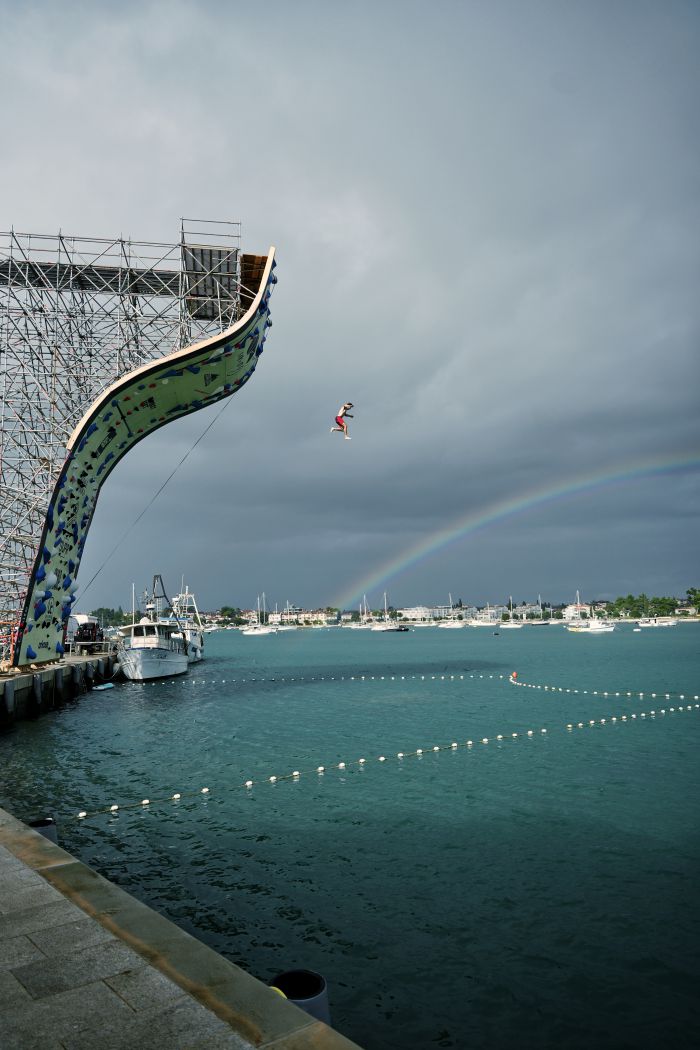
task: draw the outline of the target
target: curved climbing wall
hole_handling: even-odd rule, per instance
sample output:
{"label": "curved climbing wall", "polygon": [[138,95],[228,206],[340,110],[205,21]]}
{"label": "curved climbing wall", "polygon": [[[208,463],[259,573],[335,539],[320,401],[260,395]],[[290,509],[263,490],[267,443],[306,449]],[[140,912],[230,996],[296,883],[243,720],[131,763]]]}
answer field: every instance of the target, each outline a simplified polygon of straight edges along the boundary
{"label": "curved climbing wall", "polygon": [[266,257],[252,257],[260,261],[260,286],[248,311],[235,325],[219,335],[149,363],[125,375],[94,402],[74,432],[68,444],[68,455],[52,495],[14,646],[13,663],[17,666],[55,661],[62,656],[65,627],[76,597],[77,579],[81,558],[101,487],[118,462],[143,438],[175,419],[197,411],[235,393],[249,380],[261,355],[271,321],[269,315],[269,299],[276,280],[273,248]]}

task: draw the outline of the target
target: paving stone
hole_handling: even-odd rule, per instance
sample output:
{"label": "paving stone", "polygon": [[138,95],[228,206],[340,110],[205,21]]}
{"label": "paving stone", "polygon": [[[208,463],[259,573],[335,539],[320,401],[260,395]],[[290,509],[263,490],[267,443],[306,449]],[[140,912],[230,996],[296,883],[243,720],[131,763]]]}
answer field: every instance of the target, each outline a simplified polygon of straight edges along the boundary
{"label": "paving stone", "polygon": [[30,935],[30,939],[45,955],[50,957],[80,951],[91,946],[108,941],[116,941],[115,936],[94,920],[85,916],[75,908],[76,918],[71,922],[52,927],[48,930],[35,932]]}
{"label": "paving stone", "polygon": [[5,869],[0,868],[0,898],[5,898],[12,892],[24,889],[31,885],[41,885],[44,881],[40,875],[27,867],[14,867]]}
{"label": "paving stone", "polygon": [[10,970],[46,957],[27,936],[0,939],[0,971]]}
{"label": "paving stone", "polygon": [[152,1010],[165,1005],[169,1001],[186,997],[187,993],[167,977],[144,963],[140,968],[105,979],[105,983],[110,987],[136,1011]]}
{"label": "paving stone", "polygon": [[4,872],[12,870],[28,870],[22,862],[4,846],[0,846],[0,872]]}
{"label": "paving stone", "polygon": [[182,1001],[178,1001],[160,1011],[139,1014],[109,1031],[100,1030],[98,1037],[95,1031],[85,1031],[72,1036],[64,1036],[62,1042],[66,1050],[122,1050],[132,1050],[143,1047],[149,1050],[187,1050],[200,1044],[209,1036],[226,1037],[228,1041],[220,1045],[231,1050],[252,1050],[252,1045],[235,1034],[225,1023],[189,997]]}
{"label": "paving stone", "polygon": [[[134,1016],[132,1011],[114,992],[101,982],[37,1001],[22,1002],[4,1010],[0,1019],[0,1046],[9,1050],[50,1050],[67,1045],[66,1040],[88,1029],[92,1032],[117,1028],[125,1024]],[[92,1035],[91,1049],[95,1050],[102,1045]]]}
{"label": "paving stone", "polygon": [[225,1033],[221,1033],[203,1037],[187,1043],[182,1050],[240,1050],[241,1046],[247,1047],[251,1044],[245,1043],[241,1043],[241,1037],[230,1029]]}
{"label": "paving stone", "polygon": [[9,896],[0,896],[0,916],[63,899],[61,894],[43,879],[38,876],[38,883],[29,882],[23,888],[14,890]]}
{"label": "paving stone", "polygon": [[98,980],[141,967],[143,961],[130,948],[115,940],[89,947],[74,957],[56,956],[14,968],[13,973],[34,999],[39,999],[92,983]]}
{"label": "paving stone", "polygon": [[[9,971],[0,971],[0,1016],[11,1006],[18,1005],[23,1003],[32,1002],[26,990]],[[0,1032],[2,1023],[0,1019]]]}
{"label": "paving stone", "polygon": [[75,906],[65,898],[61,898],[44,905],[24,909],[12,914],[0,915],[0,939],[25,934],[29,934],[68,922],[75,917]]}

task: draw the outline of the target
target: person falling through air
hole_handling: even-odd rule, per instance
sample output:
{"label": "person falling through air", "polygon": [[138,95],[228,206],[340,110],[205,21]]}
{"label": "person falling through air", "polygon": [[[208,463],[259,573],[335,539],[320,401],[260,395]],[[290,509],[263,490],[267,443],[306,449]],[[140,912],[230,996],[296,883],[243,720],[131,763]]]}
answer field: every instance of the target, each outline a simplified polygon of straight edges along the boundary
{"label": "person falling through air", "polygon": [[330,432],[332,433],[337,431],[343,433],[346,440],[350,440],[347,424],[345,420],[347,418],[353,418],[353,416],[349,414],[348,409],[353,408],[353,404],[350,402],[346,402],[341,406],[335,419],[337,425],[331,428]]}

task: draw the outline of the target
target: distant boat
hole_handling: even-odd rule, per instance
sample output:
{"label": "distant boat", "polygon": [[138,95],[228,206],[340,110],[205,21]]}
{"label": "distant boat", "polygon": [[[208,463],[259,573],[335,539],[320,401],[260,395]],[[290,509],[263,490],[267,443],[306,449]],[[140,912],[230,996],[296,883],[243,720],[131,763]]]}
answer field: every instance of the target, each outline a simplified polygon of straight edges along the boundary
{"label": "distant boat", "polygon": [[349,624],[349,629],[358,630],[366,630],[372,628],[374,621],[371,613],[368,608],[366,595],[363,595],[363,601],[360,605],[359,610],[359,618],[357,622]]}
{"label": "distant boat", "polygon": [[593,634],[609,633],[615,631],[615,624],[606,622],[595,618],[584,620],[579,620],[567,625],[567,630],[572,633]]}
{"label": "distant boat", "polygon": [[[164,601],[169,604],[160,574],[153,577],[152,594],[147,595],[146,614],[140,621],[120,628],[121,637],[117,647],[120,669],[126,678],[134,682],[179,675],[187,672],[189,664],[188,649],[182,626],[175,621],[161,620],[160,615]],[[160,595],[157,589],[160,585]]]}
{"label": "distant boat", "polygon": [[516,622],[513,618],[512,596],[510,596],[509,607],[510,615],[510,619],[499,624],[499,629],[521,629],[524,625],[523,621]]}
{"label": "distant boat", "polygon": [[449,598],[450,618],[447,619],[438,623],[438,627],[445,629],[462,629],[465,625],[464,621],[454,617],[453,607],[451,594],[449,594]]}
{"label": "distant boat", "polygon": [[638,628],[645,628],[658,627],[677,626],[677,620],[670,618],[649,617],[645,617],[638,620]]}
{"label": "distant boat", "polygon": [[400,632],[404,633],[409,631],[409,627],[396,621],[390,619],[388,615],[387,602],[387,595],[384,591],[384,617],[382,621],[374,624],[371,628],[372,632],[391,632],[396,633]]}
{"label": "distant boat", "polygon": [[485,616],[471,618],[467,621],[467,625],[473,627],[489,627],[500,626],[499,622],[491,616],[491,612],[490,607],[487,603]]}
{"label": "distant boat", "polygon": [[265,595],[263,591],[262,602],[262,609],[259,595],[257,599],[257,621],[254,622],[241,629],[241,634],[247,636],[262,636],[277,633],[277,628],[272,626],[265,622]]}
{"label": "distant boat", "polygon": [[298,624],[289,622],[291,617],[291,612],[289,602],[287,602],[286,611],[287,619],[286,623],[279,622],[276,626],[277,633],[282,632],[296,631],[298,628]]}

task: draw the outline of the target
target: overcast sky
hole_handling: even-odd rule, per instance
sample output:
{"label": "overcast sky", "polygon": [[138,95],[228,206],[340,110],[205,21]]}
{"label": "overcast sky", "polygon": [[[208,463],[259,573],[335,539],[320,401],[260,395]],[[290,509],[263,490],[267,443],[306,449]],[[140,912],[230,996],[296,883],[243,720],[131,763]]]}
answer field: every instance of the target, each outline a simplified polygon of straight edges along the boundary
{"label": "overcast sky", "polygon": [[[387,589],[390,603],[524,599],[568,600],[626,593],[681,594],[699,584],[700,436],[698,425],[700,287],[700,8],[696,2],[631,0],[284,2],[0,3],[3,43],[0,83],[4,143],[0,168],[0,228],[176,241],[180,215],[242,220],[244,250],[260,253],[277,246],[279,281],[272,300],[273,326],[257,371],[102,569],[78,607],[129,605],[132,580],[140,591],[158,571],[172,593],[184,577],[204,608],[252,604],[263,590],[269,605],[356,603],[366,585],[375,608]],[[80,575],[83,588],[212,418],[210,411],[170,425],[139,445],[111,476],[100,497]],[[495,519],[412,562],[409,555],[444,530]],[[347,398],[355,404],[350,443],[328,433],[338,407]],[[404,560],[409,565],[386,579],[381,569]],[[577,488],[585,479],[618,479]]]}

